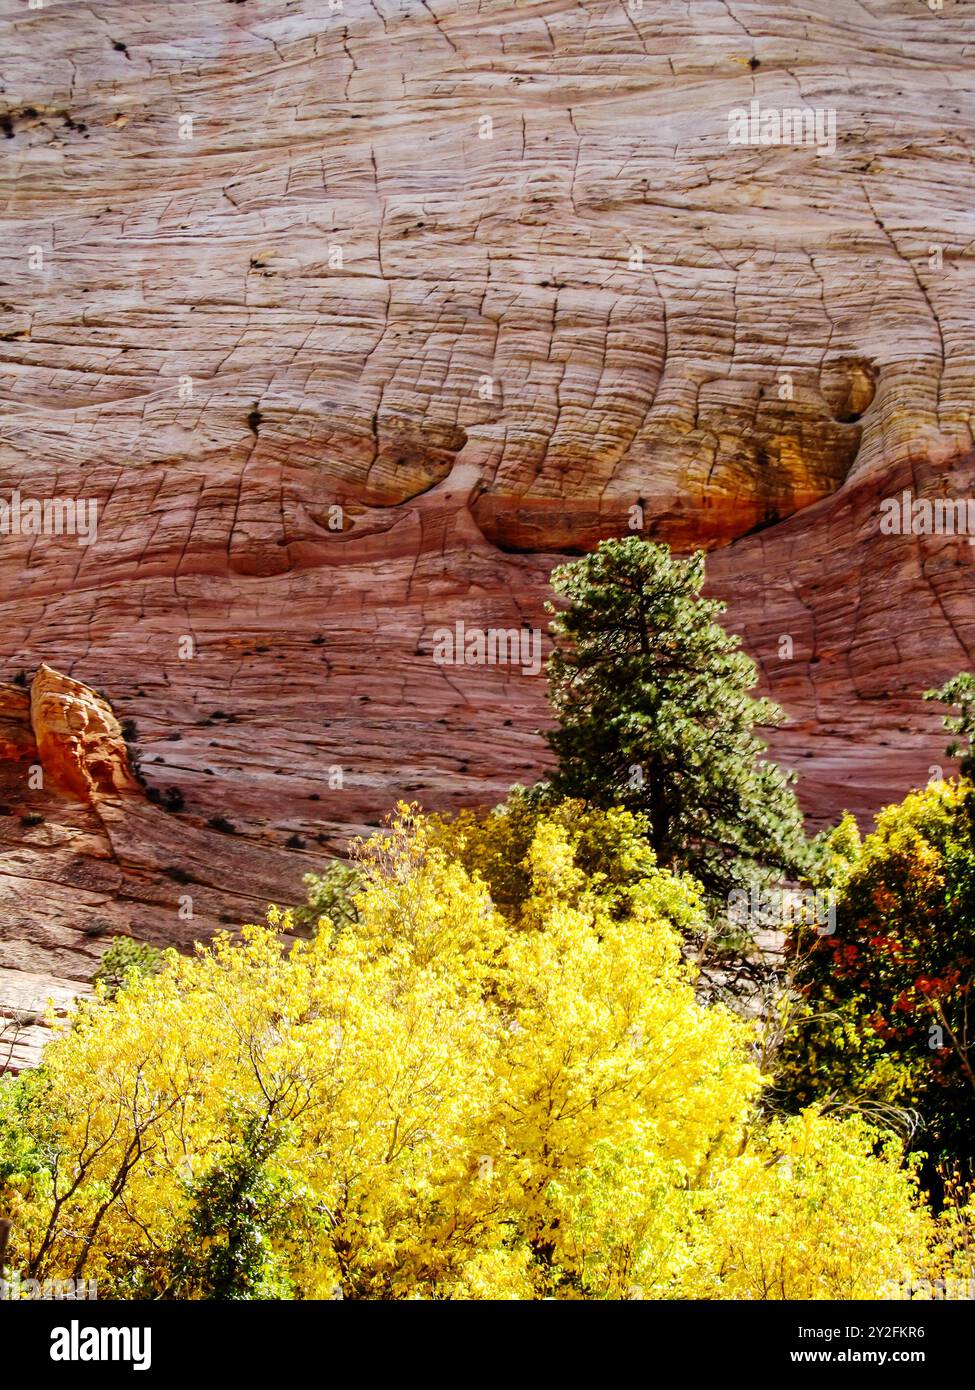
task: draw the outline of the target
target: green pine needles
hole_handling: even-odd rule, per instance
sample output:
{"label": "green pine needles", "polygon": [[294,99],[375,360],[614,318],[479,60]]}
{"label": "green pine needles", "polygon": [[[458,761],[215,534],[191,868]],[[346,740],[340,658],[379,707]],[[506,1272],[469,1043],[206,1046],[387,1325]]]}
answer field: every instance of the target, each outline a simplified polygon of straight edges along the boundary
{"label": "green pine needles", "polygon": [[593,552],[554,571],[551,583],[562,604],[550,607],[556,648],[548,663],[551,702],[560,725],[547,737],[560,762],[552,780],[557,795],[580,798],[597,807],[620,806],[646,816],[659,864],[694,874],[711,899],[726,899],[731,890],[775,877],[799,876],[807,866],[809,853],[791,777],[763,758],[767,746],[755,731],[786,722],[775,702],[750,696],[757,680],[756,666],[718,621],[725,605],[702,597],[704,554],[675,558],[667,546],[633,538],[603,541]]}

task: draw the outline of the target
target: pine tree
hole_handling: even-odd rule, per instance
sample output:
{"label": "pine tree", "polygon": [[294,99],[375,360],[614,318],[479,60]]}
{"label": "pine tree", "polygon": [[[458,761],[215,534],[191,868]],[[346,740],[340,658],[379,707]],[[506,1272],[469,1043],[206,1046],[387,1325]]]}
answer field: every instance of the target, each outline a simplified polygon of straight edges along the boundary
{"label": "pine tree", "polygon": [[766,747],[754,730],[781,724],[786,718],[776,703],[749,695],[756,682],[756,666],[717,620],[725,605],[699,596],[704,578],[704,554],[675,558],[666,546],[632,538],[605,541],[593,552],[554,571],[551,584],[565,607],[549,605],[556,648],[548,664],[550,699],[560,725],[547,736],[560,762],[553,778],[554,791],[599,807],[620,806],[648,817],[651,841],[662,866],[690,871],[713,899],[773,875],[800,874],[809,854],[790,777],[762,757]]}

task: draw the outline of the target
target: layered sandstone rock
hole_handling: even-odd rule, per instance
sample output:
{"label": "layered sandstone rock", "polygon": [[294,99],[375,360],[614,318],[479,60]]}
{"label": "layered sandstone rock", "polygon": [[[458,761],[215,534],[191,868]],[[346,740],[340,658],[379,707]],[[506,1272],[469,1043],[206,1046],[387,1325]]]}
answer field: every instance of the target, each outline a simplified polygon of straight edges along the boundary
{"label": "layered sandstone rock", "polygon": [[[938,714],[919,693],[971,661],[971,548],[966,537],[881,536],[878,504],[907,485],[925,495],[972,495],[973,301],[971,174],[975,27],[965,5],[908,0],[785,7],[758,0],[645,0],[644,5],[435,0],[204,0],[4,9],[0,19],[0,497],[96,499],[98,534],[0,534],[0,662],[11,683],[49,663],[70,701],[35,683],[35,746],[22,685],[0,691],[0,773],[9,805],[0,870],[0,969],[68,988],[89,978],[106,937],[118,929],[177,944],[301,895],[301,875],[404,795],[441,807],[491,799],[543,770],[544,683],[512,666],[442,667],[431,659],[440,625],[542,626],[549,568],[563,555],[629,529],[712,550],[711,583],[794,723],[774,740],[817,824],[846,805],[864,815],[943,762]],[[837,149],[729,146],[728,113],[757,99],[764,108],[805,105],[836,111]],[[116,720],[130,722],[151,801],[132,783]],[[39,792],[26,779],[36,756],[53,772]],[[187,886],[195,917],[178,916]]]}
{"label": "layered sandstone rock", "polygon": [[33,678],[30,699],[30,718],[39,758],[45,775],[59,787],[83,801],[92,802],[101,797],[135,791],[138,785],[131,769],[121,728],[108,702],[80,682],[68,678],[43,663]]}

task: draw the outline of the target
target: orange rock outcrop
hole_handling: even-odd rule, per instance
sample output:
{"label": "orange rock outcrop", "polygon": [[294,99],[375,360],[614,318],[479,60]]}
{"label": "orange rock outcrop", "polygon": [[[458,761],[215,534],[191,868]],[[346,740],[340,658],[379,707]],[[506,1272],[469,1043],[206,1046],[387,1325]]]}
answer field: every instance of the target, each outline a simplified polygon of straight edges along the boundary
{"label": "orange rock outcrop", "polygon": [[139,785],[132,773],[121,728],[107,700],[78,681],[66,677],[43,663],[33,677],[30,698],[30,718],[39,759],[44,773],[56,786],[86,802],[94,802],[98,797],[136,791]]}

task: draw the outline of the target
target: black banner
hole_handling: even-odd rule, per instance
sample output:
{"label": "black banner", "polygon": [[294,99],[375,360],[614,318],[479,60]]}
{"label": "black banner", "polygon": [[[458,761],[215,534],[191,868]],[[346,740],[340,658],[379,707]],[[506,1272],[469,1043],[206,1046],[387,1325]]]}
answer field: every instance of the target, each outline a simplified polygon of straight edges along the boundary
{"label": "black banner", "polygon": [[[329,1364],[348,1368],[350,1355],[357,1356],[359,1373],[373,1375],[387,1364],[398,1374],[435,1371],[468,1376],[451,1349],[451,1335],[466,1327],[465,1337],[486,1337],[476,1361],[481,1374],[489,1369],[482,1352],[499,1356],[498,1374],[522,1375],[531,1362],[547,1375],[581,1373],[582,1357],[596,1356],[604,1371],[644,1368],[646,1375],[712,1372],[739,1377],[760,1373],[787,1376],[801,1365],[828,1377],[835,1367],[877,1367],[918,1376],[955,1369],[971,1345],[971,1310],[967,1302],[734,1303],[652,1302],[535,1307],[529,1320],[527,1307],[440,1306],[437,1312],[421,1303],[375,1306],[345,1303],[179,1303],[87,1302],[37,1299],[0,1303],[0,1348],[5,1366],[44,1376],[44,1385],[120,1376],[174,1380],[182,1374],[260,1377],[299,1367],[327,1376]],[[593,1321],[578,1321],[586,1306]],[[518,1337],[508,1344],[505,1329]]]}

